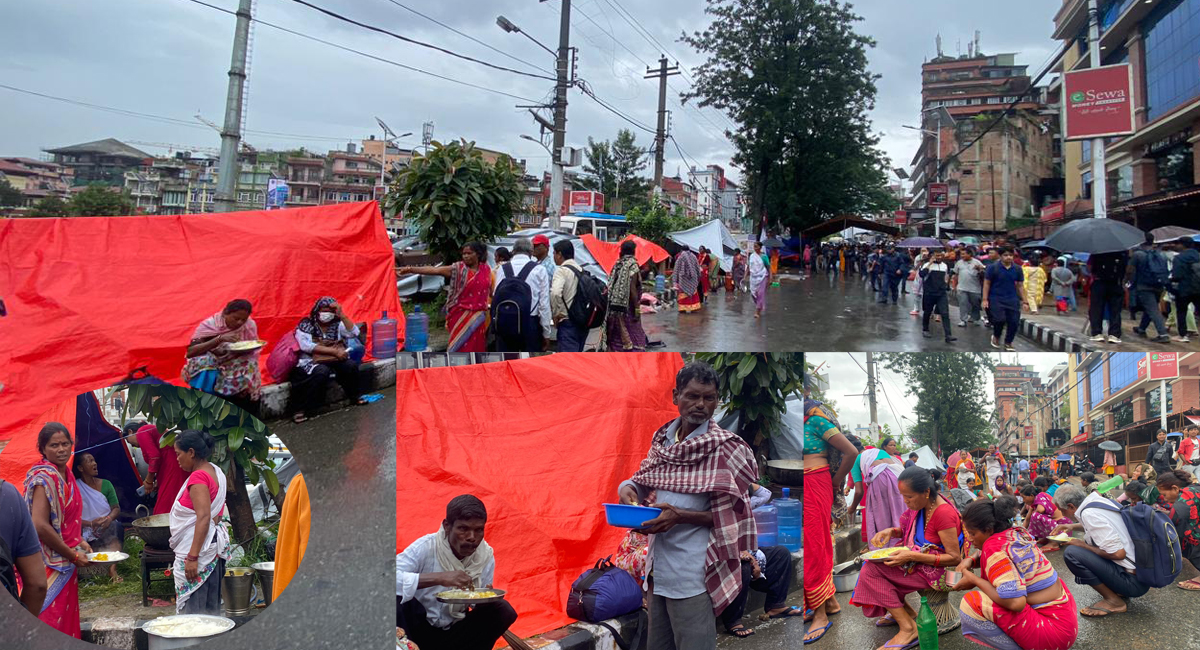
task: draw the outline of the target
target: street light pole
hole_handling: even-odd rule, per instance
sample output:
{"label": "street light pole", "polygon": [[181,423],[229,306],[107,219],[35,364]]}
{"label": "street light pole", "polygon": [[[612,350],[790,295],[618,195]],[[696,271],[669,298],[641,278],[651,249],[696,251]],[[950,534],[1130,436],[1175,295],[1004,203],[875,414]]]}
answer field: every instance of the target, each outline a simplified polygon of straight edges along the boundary
{"label": "street light pole", "polygon": [[[1093,218],[1107,218],[1107,186],[1105,154],[1105,143],[1103,138],[1092,138],[1093,209]],[[1090,68],[1095,69],[1101,66],[1099,17],[1098,0],[1089,0],[1088,4],[1089,24],[1089,48]]]}
{"label": "street light pole", "polygon": [[552,169],[550,207],[550,229],[555,230],[560,229],[560,217],[562,213],[562,195],[564,187],[564,170],[562,155],[565,141],[568,75],[570,52],[569,48],[571,0],[562,0],[559,45],[556,66],[556,85],[554,109],[554,123],[552,157]]}
{"label": "street light pole", "polygon": [[218,164],[218,180],[215,194],[216,212],[231,212],[235,210],[236,204],[234,195],[238,173],[238,154],[241,132],[241,120],[244,97],[244,88],[247,75],[246,70],[250,24],[252,16],[252,0],[240,0],[237,15],[229,76],[224,124],[221,133],[221,147]]}

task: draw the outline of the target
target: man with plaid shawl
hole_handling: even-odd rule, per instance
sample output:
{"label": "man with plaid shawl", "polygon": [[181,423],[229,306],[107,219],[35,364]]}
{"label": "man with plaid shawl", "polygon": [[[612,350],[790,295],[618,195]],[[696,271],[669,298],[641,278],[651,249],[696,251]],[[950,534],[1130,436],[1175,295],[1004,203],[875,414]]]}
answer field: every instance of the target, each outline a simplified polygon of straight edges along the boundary
{"label": "man with plaid shawl", "polygon": [[660,516],[644,523],[641,531],[650,535],[647,568],[649,596],[649,650],[712,650],[716,648],[716,617],[731,603],[742,588],[741,553],[757,549],[756,529],[748,498],[750,487],[760,476],[751,448],[736,435],[723,429],[711,419],[717,405],[718,381],[715,371],[707,363],[691,362],[679,371],[672,397],[680,416],[655,432],[651,448],[637,473],[619,487],[620,503],[643,504],[653,495],[654,502],[646,504],[663,510]]}

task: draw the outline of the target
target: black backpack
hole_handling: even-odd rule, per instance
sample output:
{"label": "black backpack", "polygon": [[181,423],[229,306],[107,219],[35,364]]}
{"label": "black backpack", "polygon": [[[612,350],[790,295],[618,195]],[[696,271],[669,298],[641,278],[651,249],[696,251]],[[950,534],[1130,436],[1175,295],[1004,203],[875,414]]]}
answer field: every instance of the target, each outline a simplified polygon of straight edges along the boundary
{"label": "black backpack", "polygon": [[1172,446],[1168,443],[1163,443],[1155,453],[1154,456],[1151,460],[1152,464],[1156,464],[1162,466],[1169,465],[1172,452]]}
{"label": "black backpack", "polygon": [[568,308],[568,317],[572,323],[581,328],[592,329],[604,325],[608,307],[608,290],[607,285],[588,273],[572,266],[567,266],[575,275],[578,281],[576,292]]}
{"label": "black backpack", "polygon": [[[4,539],[0,536],[0,586],[11,593],[14,598],[19,598],[18,593],[15,566],[15,559],[10,547]],[[7,482],[0,479],[0,490]]]}
{"label": "black backpack", "polygon": [[538,266],[537,262],[529,261],[517,276],[510,261],[502,265],[503,277],[495,289],[491,314],[493,329],[497,337],[510,342],[522,341],[533,328],[532,307],[532,290],[526,281],[528,277]]}

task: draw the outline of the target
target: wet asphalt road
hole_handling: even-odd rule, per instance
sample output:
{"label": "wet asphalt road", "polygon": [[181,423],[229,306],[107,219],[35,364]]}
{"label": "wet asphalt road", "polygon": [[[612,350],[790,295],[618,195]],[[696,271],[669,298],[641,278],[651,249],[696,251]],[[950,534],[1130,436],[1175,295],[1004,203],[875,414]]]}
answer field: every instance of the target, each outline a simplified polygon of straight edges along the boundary
{"label": "wet asphalt road", "polygon": [[[1200,594],[1184,591],[1174,586],[1152,590],[1146,596],[1132,601],[1128,613],[1099,619],[1081,618],[1078,639],[1073,647],[1079,650],[1149,650],[1163,648],[1175,650],[1200,650],[1200,622],[1196,615],[1200,602]],[[825,637],[807,647],[813,650],[872,650],[885,644],[895,634],[896,628],[879,629],[856,608],[848,604],[850,593],[838,593],[843,612],[831,618],[834,624]],[[1075,584],[1073,577],[1064,567],[1061,553],[1052,553],[1052,561],[1074,595],[1078,607],[1082,608],[1100,600],[1099,594],[1089,587]],[[939,636],[939,649],[944,650],[967,650],[981,647],[962,636],[960,629]],[[1196,571],[1186,563],[1181,580],[1197,575]],[[951,601],[957,607],[961,594],[951,594]],[[914,607],[919,606],[919,599],[912,595],[909,600]]]}
{"label": "wet asphalt road", "polygon": [[[740,639],[724,633],[723,626],[718,622],[719,633],[717,644],[718,650],[794,650],[802,646],[804,623],[798,619],[777,619],[761,622],[758,617],[762,612],[760,608],[742,620],[743,625],[749,629],[754,630],[755,634],[745,639]],[[786,603],[793,606],[803,606],[803,591],[794,591],[789,596]]]}
{"label": "wet asphalt road", "polygon": [[[394,644],[394,620],[395,453],[396,389],[388,388],[380,402],[318,416],[299,426],[288,422],[268,423],[298,460],[307,483],[311,506],[311,531],[305,559],[285,593],[251,623],[215,641],[197,646],[202,650],[250,649],[265,650],[372,648],[383,650]],[[100,647],[66,637],[26,613],[14,599],[0,597],[0,649],[45,650],[94,649]]]}
{"label": "wet asphalt road", "polygon": [[781,279],[781,287],[768,287],[768,302],[765,317],[754,319],[754,302],[748,293],[727,293],[723,289],[709,296],[703,309],[696,313],[682,314],[674,306],[656,314],[643,315],[643,325],[650,341],[664,341],[665,347],[655,349],[675,352],[684,351],[776,352],[801,350],[802,338],[796,330],[802,313],[813,306],[806,303],[798,282],[791,278]]}

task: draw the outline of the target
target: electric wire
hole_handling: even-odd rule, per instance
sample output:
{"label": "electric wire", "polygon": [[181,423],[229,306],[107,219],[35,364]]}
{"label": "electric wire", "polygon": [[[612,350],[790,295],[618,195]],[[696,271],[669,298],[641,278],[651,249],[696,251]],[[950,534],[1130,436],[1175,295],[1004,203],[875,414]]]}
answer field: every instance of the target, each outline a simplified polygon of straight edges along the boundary
{"label": "electric wire", "polygon": [[423,13],[396,0],[387,0],[387,1],[412,13],[489,49],[510,59],[535,69],[540,70],[549,74],[554,74],[552,70],[535,64],[505,52],[479,39],[457,29],[437,19]]}

